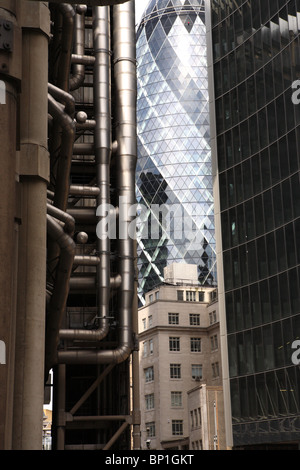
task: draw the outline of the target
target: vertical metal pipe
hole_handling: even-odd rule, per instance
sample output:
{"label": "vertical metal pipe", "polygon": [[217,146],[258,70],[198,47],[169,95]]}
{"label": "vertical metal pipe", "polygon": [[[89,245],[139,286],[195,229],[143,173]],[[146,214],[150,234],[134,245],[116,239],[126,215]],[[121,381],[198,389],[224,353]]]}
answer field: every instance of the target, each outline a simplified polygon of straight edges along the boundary
{"label": "vertical metal pipe", "polygon": [[[84,31],[85,23],[85,16],[86,6],[85,8],[81,5],[76,6],[75,27],[74,50],[76,55],[83,56],[85,51],[85,29]],[[70,90],[72,91],[77,89],[83,84],[85,75],[85,67],[83,64],[75,63],[73,66],[73,70],[74,72],[70,79]]]}
{"label": "vertical metal pipe", "polygon": [[[94,134],[97,185],[100,191],[97,200],[97,207],[103,207],[108,206],[110,202],[110,163],[112,143],[111,136],[111,102],[110,98],[111,92],[110,57],[111,52],[110,37],[110,10],[108,6],[94,8],[94,19],[93,23],[94,45],[95,62],[94,71],[94,95],[95,117],[96,124]],[[107,318],[109,314],[110,288],[110,241],[108,237],[104,239],[97,238],[97,250],[100,256],[100,262],[97,268],[97,283],[99,295],[99,316],[101,320],[100,326],[103,333],[102,337],[107,335],[109,327],[109,322]]]}

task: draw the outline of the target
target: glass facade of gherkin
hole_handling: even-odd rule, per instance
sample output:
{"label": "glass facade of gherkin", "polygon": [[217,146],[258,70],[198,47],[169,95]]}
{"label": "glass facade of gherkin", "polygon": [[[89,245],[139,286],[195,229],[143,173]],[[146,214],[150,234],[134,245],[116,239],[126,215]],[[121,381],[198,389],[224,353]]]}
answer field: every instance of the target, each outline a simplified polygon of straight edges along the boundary
{"label": "glass facade of gherkin", "polygon": [[[163,267],[175,262],[193,264],[197,264],[200,283],[204,285],[216,285],[216,268],[210,134],[206,46],[205,8],[203,0],[151,0],[140,22],[137,33],[137,65],[138,87],[137,113],[138,131],[138,159],[136,180],[137,190],[137,201],[143,208],[139,227],[138,244],[139,296],[142,302],[143,295],[163,281]],[[151,231],[156,223],[158,228],[153,238]]]}

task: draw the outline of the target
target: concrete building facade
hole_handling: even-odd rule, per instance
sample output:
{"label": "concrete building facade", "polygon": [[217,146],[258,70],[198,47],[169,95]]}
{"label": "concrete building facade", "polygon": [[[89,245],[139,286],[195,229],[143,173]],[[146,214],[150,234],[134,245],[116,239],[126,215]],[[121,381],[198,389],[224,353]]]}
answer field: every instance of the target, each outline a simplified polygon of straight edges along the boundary
{"label": "concrete building facade", "polygon": [[[222,382],[222,376],[219,343],[219,325],[216,289],[200,286],[197,282],[197,266],[191,266],[195,271],[194,284],[192,280],[187,283],[174,279],[172,284],[165,283],[146,294],[146,304],[139,309],[140,380],[141,432],[141,448],[162,449],[179,449],[204,448],[204,440],[201,427],[197,431],[190,421],[189,411],[191,407],[189,401],[191,396],[193,405],[203,416],[202,421],[206,423],[204,400],[196,396],[197,406],[190,391],[196,387],[208,384],[219,389]],[[193,448],[190,435],[193,429]],[[187,265],[179,265],[186,269]]]}

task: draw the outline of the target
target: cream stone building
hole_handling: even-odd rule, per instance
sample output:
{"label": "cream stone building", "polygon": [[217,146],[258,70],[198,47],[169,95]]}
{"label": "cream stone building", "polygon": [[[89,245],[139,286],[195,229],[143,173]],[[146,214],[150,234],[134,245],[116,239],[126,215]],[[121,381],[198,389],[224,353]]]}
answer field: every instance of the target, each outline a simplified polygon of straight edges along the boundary
{"label": "cream stone building", "polygon": [[[165,283],[146,294],[146,304],[139,309],[140,382],[141,420],[141,445],[143,449],[203,449],[204,445],[213,448],[213,440],[203,437],[203,428],[192,423],[190,412],[196,409],[199,414],[199,423],[210,421],[203,413],[214,413],[213,408],[205,405],[202,394],[191,393],[200,386],[206,385],[222,391],[222,377],[220,351],[219,322],[217,292],[215,288],[199,286],[197,280],[197,267],[192,265],[174,264],[165,269]],[[219,394],[219,403],[223,396]]]}

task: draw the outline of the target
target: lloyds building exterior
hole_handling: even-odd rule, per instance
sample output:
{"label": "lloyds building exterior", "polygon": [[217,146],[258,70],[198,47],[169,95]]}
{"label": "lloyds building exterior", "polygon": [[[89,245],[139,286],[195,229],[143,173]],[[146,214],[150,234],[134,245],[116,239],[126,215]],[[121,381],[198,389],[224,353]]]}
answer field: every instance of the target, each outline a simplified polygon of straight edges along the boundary
{"label": "lloyds building exterior", "polygon": [[[199,285],[216,285],[216,268],[214,222],[208,93],[206,46],[205,8],[203,0],[151,0],[146,9],[137,30],[137,85],[138,89],[137,110],[138,158],[136,175],[137,201],[143,208],[140,221],[138,243],[139,298],[142,303],[144,294],[163,281],[163,267],[175,262],[193,264],[198,266]],[[169,221],[168,227],[165,218]]]}
{"label": "lloyds building exterior", "polygon": [[300,152],[300,106],[293,102],[294,88],[300,77],[300,2],[295,0],[213,1],[207,2],[207,23],[208,27],[210,94],[212,123],[211,132],[215,190],[216,232],[219,293],[219,304],[221,320],[224,386],[227,433],[227,446],[238,448],[267,448],[278,447],[297,448],[300,440],[300,366],[292,360],[295,342],[300,337],[300,265],[299,229],[300,224],[299,160]]}

